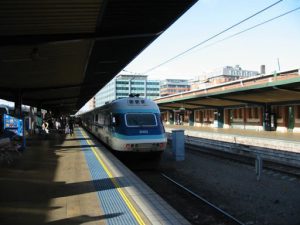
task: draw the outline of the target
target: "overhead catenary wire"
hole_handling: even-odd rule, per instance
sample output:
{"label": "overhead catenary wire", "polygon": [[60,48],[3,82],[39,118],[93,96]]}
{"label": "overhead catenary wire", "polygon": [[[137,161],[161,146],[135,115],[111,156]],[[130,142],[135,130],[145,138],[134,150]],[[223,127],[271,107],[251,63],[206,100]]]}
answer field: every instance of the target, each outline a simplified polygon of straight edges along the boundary
{"label": "overhead catenary wire", "polygon": [[151,68],[144,72],[144,74],[146,74],[166,64],[183,55],[201,45],[202,45],[207,42],[220,35],[237,26],[248,20],[265,11],[269,9],[274,6],[283,1],[284,0],[280,0],[259,11],[231,26],[214,35],[207,39],[195,45],[171,58]]}
{"label": "overhead catenary wire", "polygon": [[294,9],[286,12],[277,16],[260,23],[259,23],[244,30],[238,32],[234,34],[228,36],[224,38],[207,45],[197,50],[200,50],[209,47],[234,37],[251,30],[265,24],[280,18],[291,13],[296,11],[300,9],[300,7],[298,7]]}

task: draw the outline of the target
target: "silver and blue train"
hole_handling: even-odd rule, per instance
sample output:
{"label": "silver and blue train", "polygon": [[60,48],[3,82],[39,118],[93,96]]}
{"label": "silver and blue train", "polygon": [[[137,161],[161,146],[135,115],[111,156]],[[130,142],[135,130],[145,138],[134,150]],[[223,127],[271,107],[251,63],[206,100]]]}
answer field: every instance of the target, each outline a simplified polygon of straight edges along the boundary
{"label": "silver and blue train", "polygon": [[128,96],[130,97],[115,100],[93,110],[80,115],[82,125],[102,141],[116,151],[129,152],[163,152],[165,149],[167,144],[167,140],[164,128],[161,119],[160,111],[156,103],[149,99],[143,98],[136,96]]}

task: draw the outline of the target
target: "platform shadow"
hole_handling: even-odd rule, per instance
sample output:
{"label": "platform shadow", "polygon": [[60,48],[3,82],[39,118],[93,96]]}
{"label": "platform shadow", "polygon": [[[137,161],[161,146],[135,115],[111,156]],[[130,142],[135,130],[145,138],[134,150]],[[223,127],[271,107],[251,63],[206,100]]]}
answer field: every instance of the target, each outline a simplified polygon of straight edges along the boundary
{"label": "platform shadow", "polygon": [[69,139],[65,139],[65,141],[80,141],[83,140],[81,141],[88,140],[93,140],[90,138],[71,138]]}
{"label": "platform shadow", "polygon": [[67,218],[59,220],[48,222],[45,224],[50,225],[77,225],[82,224],[88,222],[95,221],[112,218],[117,217],[122,215],[124,213],[110,213],[112,214],[108,214],[99,216],[94,216],[84,215],[75,217]]}
{"label": "platform shadow", "polygon": [[[54,198],[71,196],[108,190],[112,189],[116,189],[115,183],[117,183],[119,187],[125,187],[129,185],[124,177],[117,177],[112,179],[108,178],[81,182],[76,183],[54,182],[39,182],[35,180],[15,179],[4,179],[6,178],[0,180],[1,189],[6,191],[1,193],[0,192],[0,197],[1,201],[5,202],[9,201],[11,202],[20,201],[24,202],[28,201],[37,203],[41,201],[46,201]],[[14,195],[6,195],[7,191],[14,193]],[[23,189],[20,192],[20,186]]]}
{"label": "platform shadow", "polygon": [[[89,181],[85,181],[76,183],[72,183],[68,184],[64,183],[56,184],[56,186],[52,188],[52,191],[50,195],[51,198],[65,197],[70,196],[84,194],[88,193],[97,192],[108,190],[115,189],[119,187],[124,187],[129,186],[124,178],[125,177],[117,177],[112,179],[108,178]],[[115,186],[115,183],[117,183],[118,187]]]}

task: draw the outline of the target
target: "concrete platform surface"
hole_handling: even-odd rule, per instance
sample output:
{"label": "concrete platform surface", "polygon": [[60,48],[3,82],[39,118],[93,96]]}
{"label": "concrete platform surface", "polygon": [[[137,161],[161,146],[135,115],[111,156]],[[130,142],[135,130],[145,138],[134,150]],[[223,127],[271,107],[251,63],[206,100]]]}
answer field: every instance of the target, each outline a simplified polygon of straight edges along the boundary
{"label": "concrete platform surface", "polygon": [[[121,225],[131,224],[176,225],[189,224],[189,222],[184,218],[118,160],[107,149],[91,136],[80,128],[76,128],[73,136],[53,132],[46,136],[32,136],[27,139],[27,148],[23,154],[11,164],[0,166],[0,225],[35,225],[46,224],[53,225],[64,224],[73,225],[78,224],[97,225],[102,224]],[[129,216],[134,219],[128,220]]]}

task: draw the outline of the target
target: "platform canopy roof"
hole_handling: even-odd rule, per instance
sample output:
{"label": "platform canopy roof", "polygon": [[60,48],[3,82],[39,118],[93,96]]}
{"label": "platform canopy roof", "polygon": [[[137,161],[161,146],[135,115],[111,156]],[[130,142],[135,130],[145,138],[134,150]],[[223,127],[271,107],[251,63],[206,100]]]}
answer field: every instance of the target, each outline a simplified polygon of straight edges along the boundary
{"label": "platform canopy roof", "polygon": [[265,75],[261,75],[244,79],[229,82],[216,85],[208,85],[199,89],[159,98],[155,100],[158,104],[161,110],[185,110],[208,109],[247,107],[259,106],[262,107],[274,105],[285,105],[300,104],[300,72],[297,68],[296,70],[286,71],[281,73]]}
{"label": "platform canopy roof", "polygon": [[23,104],[38,106],[44,109],[66,111],[72,114],[78,110],[90,99],[109,81],[197,1],[195,0],[22,0],[2,0],[0,6],[0,98],[5,100],[14,101],[19,92],[23,95]]}

